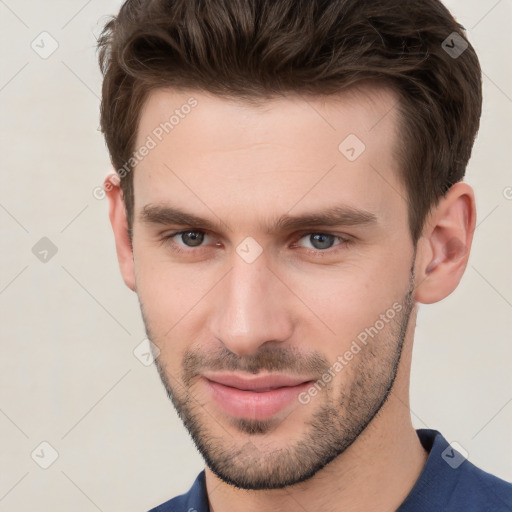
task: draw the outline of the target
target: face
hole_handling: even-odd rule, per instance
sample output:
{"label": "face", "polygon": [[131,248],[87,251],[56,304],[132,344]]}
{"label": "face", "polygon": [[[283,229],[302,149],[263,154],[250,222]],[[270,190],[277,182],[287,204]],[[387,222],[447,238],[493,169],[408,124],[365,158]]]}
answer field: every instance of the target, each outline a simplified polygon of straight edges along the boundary
{"label": "face", "polygon": [[134,171],[134,203],[133,247],[135,282],[148,337],[160,349],[156,364],[167,392],[210,469],[224,481],[247,489],[281,488],[308,479],[351,445],[380,410],[394,383],[409,318],[414,305],[414,250],[408,227],[406,193],[400,181],[395,153],[396,140],[395,95],[384,89],[363,89],[331,98],[288,96],[256,105],[202,94],[160,90],[152,93],[142,111],[136,147],[149,149]]}

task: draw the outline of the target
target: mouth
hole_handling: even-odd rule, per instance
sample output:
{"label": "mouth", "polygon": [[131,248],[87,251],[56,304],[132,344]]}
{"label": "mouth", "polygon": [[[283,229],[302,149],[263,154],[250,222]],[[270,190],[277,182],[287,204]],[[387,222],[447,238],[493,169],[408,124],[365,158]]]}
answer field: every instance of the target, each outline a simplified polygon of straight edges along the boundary
{"label": "mouth", "polygon": [[201,376],[214,403],[226,414],[232,417],[257,420],[269,419],[290,406],[297,399],[298,395],[310,386],[313,381],[309,378],[299,378],[290,376],[274,374],[258,375],[244,375],[232,373],[206,373]]}

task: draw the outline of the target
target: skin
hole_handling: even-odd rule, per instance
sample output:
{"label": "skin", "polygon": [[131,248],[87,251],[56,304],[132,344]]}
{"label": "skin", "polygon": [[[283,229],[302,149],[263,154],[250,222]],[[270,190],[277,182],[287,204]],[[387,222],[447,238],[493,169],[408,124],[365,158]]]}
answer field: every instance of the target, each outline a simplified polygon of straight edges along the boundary
{"label": "skin", "polygon": [[[122,196],[114,178],[108,177],[106,187],[121,272],[126,285],[138,295],[148,336],[160,351],[157,364],[163,383],[207,463],[206,478],[209,503],[212,511],[311,510],[337,511],[396,510],[417,481],[427,457],[412,424],[409,403],[410,366],[418,303],[435,303],[450,294],[458,285],[466,266],[476,221],[473,189],[464,183],[455,184],[429,215],[417,246],[413,246],[407,221],[406,191],[399,179],[395,148],[398,140],[396,94],[384,88],[366,86],[330,98],[289,96],[267,100],[258,106],[192,91],[157,90],[150,94],[141,114],[136,147],[140,147],[154,129],[192,96],[199,103],[134,169],[135,215],[131,248]],[[222,411],[209,395],[200,373],[209,369],[226,369],[246,375],[276,371],[317,381],[349,348],[358,335],[378,321],[395,303],[402,308],[307,404],[296,401],[267,421],[234,418]],[[305,226],[285,232],[269,233],[266,228],[282,215],[299,215],[341,205],[371,213],[376,221],[359,225]],[[146,206],[168,204],[218,224],[201,238],[201,225],[146,222],[142,214]],[[349,161],[337,147],[350,134],[356,134],[367,148],[355,161]],[[249,236],[258,243],[262,253],[249,264],[235,250]],[[164,238],[180,230],[193,231],[200,244],[196,247],[189,237]],[[312,237],[316,232],[335,236],[315,242]]]}

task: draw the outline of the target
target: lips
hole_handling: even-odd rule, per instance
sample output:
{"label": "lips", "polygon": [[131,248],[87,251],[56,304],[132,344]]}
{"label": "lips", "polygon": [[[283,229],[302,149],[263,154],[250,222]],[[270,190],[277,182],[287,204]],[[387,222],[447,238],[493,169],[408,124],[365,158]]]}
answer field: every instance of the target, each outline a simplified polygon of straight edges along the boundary
{"label": "lips", "polygon": [[290,376],[279,374],[253,375],[243,375],[232,373],[206,373],[201,377],[216,405],[225,413],[233,417],[260,420],[268,419],[290,406],[297,398],[299,394],[311,384],[311,379]]}
{"label": "lips", "polygon": [[209,380],[227,386],[241,390],[254,391],[266,391],[278,388],[287,387],[292,387],[311,380],[306,378],[307,379],[296,378],[284,375],[275,374],[261,375],[263,376],[253,375],[245,377],[235,374],[210,374],[206,373],[202,375]]}

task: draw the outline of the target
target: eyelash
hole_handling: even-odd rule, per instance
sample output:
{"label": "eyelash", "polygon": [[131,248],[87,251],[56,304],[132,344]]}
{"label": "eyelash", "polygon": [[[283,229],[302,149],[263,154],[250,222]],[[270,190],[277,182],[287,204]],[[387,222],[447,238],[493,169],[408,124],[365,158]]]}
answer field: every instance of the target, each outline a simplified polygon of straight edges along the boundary
{"label": "eyelash", "polygon": [[[299,234],[294,244],[303,238],[308,235],[319,235],[332,236],[340,241],[340,243],[330,248],[324,250],[318,249],[313,249],[301,247],[303,249],[309,254],[320,257],[331,255],[345,249],[353,243],[353,239],[331,233],[320,231],[316,231],[312,232],[304,232]],[[195,249],[199,250],[205,248],[205,246],[190,247],[185,249],[176,244],[172,239],[179,235],[187,233],[200,233],[208,235],[208,232],[200,229],[188,229],[171,233],[166,235],[162,238],[162,242],[170,247],[172,251],[178,254],[195,252]]]}

